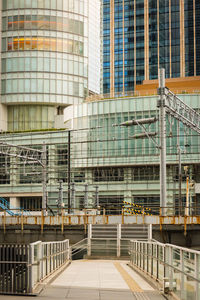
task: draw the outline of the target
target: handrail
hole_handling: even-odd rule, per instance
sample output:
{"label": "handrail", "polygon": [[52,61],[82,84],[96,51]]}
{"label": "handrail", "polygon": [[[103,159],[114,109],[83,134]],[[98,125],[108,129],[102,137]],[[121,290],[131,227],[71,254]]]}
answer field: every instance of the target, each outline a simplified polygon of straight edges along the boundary
{"label": "handrail", "polygon": [[[97,207],[92,207],[94,208],[89,207],[80,209],[81,208],[70,208],[70,213],[68,213],[68,208],[62,208],[61,211],[56,208],[54,210],[55,216],[60,215],[65,216],[81,216],[88,215],[86,216],[95,215],[105,215],[107,216],[112,215],[116,215],[133,216],[131,215],[140,216],[162,216],[162,209],[166,209],[166,216],[176,216],[174,217],[182,216],[180,217],[190,216],[194,217],[196,216],[200,216],[200,205],[194,205],[186,206],[182,207],[181,212],[179,211],[179,207],[174,205],[162,207],[161,208],[159,204],[148,207],[141,205],[136,204],[132,204],[126,205],[118,203],[107,206],[102,205]],[[4,206],[6,208],[2,207],[2,211],[10,210],[13,214],[13,216],[24,215],[24,216],[33,214],[38,213],[42,213],[42,210],[25,210],[22,208],[13,208]],[[4,198],[0,197],[0,201]]]}
{"label": "handrail", "polygon": [[39,283],[51,275],[60,268],[67,262],[70,261],[70,257],[69,240],[67,239],[62,241],[48,242],[42,242],[40,241],[30,244],[29,259],[29,285],[30,293],[33,293]]}
{"label": "handrail", "polygon": [[[72,256],[82,251],[87,249],[88,247],[88,238],[86,238],[78,242],[77,243],[70,246],[70,253],[71,259],[74,257]],[[81,245],[82,244],[84,245]]]}
{"label": "handrail", "polygon": [[[6,210],[6,212],[12,216],[18,216],[22,214],[26,214],[29,215],[29,211],[25,210],[24,209],[19,207],[19,208],[11,206],[9,202],[5,199],[1,197],[0,198],[0,207],[5,210]],[[20,211],[20,212],[17,211],[21,210]],[[18,212],[13,212],[16,211]]]}
{"label": "handrail", "polygon": [[198,251],[182,247],[170,244],[163,244],[156,241],[141,241],[131,240],[130,245],[130,265],[137,268],[146,273],[158,281],[162,285],[164,292],[171,292],[181,299],[191,299],[198,300],[200,295],[200,276],[199,272],[200,262],[200,252]]}

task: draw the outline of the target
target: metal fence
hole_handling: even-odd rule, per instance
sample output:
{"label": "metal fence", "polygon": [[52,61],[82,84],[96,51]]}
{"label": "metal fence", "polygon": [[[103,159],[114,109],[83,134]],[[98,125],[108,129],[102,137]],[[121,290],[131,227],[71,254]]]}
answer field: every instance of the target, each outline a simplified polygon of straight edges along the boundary
{"label": "metal fence", "polygon": [[69,240],[63,240],[65,241],[43,243],[41,241],[27,245],[6,244],[0,245],[0,294],[30,294],[34,293],[39,283],[57,270],[66,263],[70,259],[69,254]]}
{"label": "metal fence", "polygon": [[121,257],[119,258],[125,257],[125,258],[129,257],[129,248],[130,240],[126,239],[119,239],[121,240],[116,239],[100,238],[96,238],[88,239],[90,238],[86,238],[71,246],[70,256],[72,260],[83,258],[86,256],[91,257],[89,258],[96,257],[100,258],[111,257]]}
{"label": "metal fence", "polygon": [[141,203],[141,204],[126,202],[125,204],[113,203],[112,205],[100,206],[102,205],[91,208],[87,207],[81,209],[73,207],[68,210],[68,208],[60,208],[55,205],[50,208],[48,208],[47,212],[39,209],[37,210],[25,210],[22,208],[15,208],[9,209],[0,205],[0,217],[8,217],[12,216],[15,217],[19,216],[23,217],[34,216],[41,216],[46,215],[50,216],[59,215],[66,216],[70,215],[83,216],[97,215],[106,216],[113,215],[115,216],[120,215],[131,216],[129,215],[142,216],[162,216],[162,211],[164,210],[167,216],[200,216],[200,204],[194,203],[188,206],[184,202],[180,208],[177,202],[173,205],[169,205],[164,207],[160,206],[160,203],[145,205]]}
{"label": "metal fence", "polygon": [[138,241],[132,240],[130,243],[130,264],[140,269],[158,281],[162,285],[165,292],[169,291],[175,294],[179,299],[186,300],[200,300],[200,252],[168,244],[162,244],[157,242],[147,241]]}
{"label": "metal fence", "polygon": [[0,246],[0,293],[21,293],[19,294],[27,293],[28,282],[29,272],[29,249],[30,249],[29,245],[21,245],[5,244]]}

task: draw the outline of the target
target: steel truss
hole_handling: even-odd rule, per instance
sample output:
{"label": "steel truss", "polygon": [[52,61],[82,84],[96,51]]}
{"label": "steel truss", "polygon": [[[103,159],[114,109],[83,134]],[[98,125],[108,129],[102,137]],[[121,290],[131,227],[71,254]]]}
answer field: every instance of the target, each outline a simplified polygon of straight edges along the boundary
{"label": "steel truss", "polygon": [[3,142],[0,142],[0,154],[6,155],[7,156],[19,158],[28,163],[30,162],[33,163],[39,164],[42,166],[43,166],[42,155],[44,151],[36,149],[29,148],[12,144],[7,143]]}
{"label": "steel truss", "polygon": [[46,146],[47,145],[43,144],[43,148],[42,150],[25,147],[7,143],[5,142],[0,142],[0,154],[2,154],[6,156],[14,157],[22,159],[24,163],[32,164],[40,164],[42,167],[42,176],[43,188],[42,205],[42,209],[44,214],[46,215],[47,203],[47,165],[46,150]]}
{"label": "steel truss", "polygon": [[171,115],[175,118],[180,121],[184,124],[189,128],[195,131],[200,134],[200,114],[198,113],[193,109],[182,101],[180,98],[167,88],[164,89],[165,101],[166,113],[170,114]]}
{"label": "steel truss", "polygon": [[195,131],[200,135],[200,115],[192,108],[188,105],[184,103],[181,99],[166,87],[165,86],[165,70],[160,68],[159,77],[159,86],[158,91],[159,99],[157,103],[157,107],[159,108],[159,118],[160,124],[159,128],[160,136],[160,205],[162,208],[162,215],[166,215],[166,210],[162,207],[166,207],[166,113],[172,116],[179,121],[180,121],[189,128]]}

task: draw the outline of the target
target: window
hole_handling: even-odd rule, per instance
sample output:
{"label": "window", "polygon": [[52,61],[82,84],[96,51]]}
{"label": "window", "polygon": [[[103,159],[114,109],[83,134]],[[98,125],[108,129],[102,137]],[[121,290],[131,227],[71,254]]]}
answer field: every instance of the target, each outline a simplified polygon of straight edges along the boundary
{"label": "window", "polygon": [[85,182],[85,172],[81,171],[78,171],[74,172],[74,182]]}
{"label": "window", "polygon": [[144,196],[140,195],[142,196],[133,196],[133,202],[135,205],[136,213],[141,213],[143,209],[146,214],[154,214],[159,215],[160,213],[160,197],[155,195],[156,196],[152,195]]}
{"label": "window", "polygon": [[7,155],[0,154],[0,184],[10,184],[10,157],[6,156]]}
{"label": "window", "polygon": [[68,161],[68,148],[66,144],[61,144],[63,145],[57,145],[57,164],[60,165],[67,165]]}
{"label": "window", "polygon": [[[40,37],[15,37],[11,38],[7,38],[7,51],[30,50],[35,50],[52,51],[65,52],[79,55],[83,55],[83,42],[72,40],[65,40],[52,38]],[[5,46],[5,39],[3,39],[2,51],[6,51]]]}
{"label": "window", "polygon": [[95,168],[97,169],[93,170],[93,179],[95,182],[112,181],[124,181],[124,169],[122,168]]}
{"label": "window", "polygon": [[42,208],[42,197],[21,197],[20,200],[20,208],[27,210],[41,210]]}
{"label": "window", "polygon": [[67,32],[83,36],[84,32],[84,24],[82,21],[70,19],[71,18],[66,18],[44,15],[17,15],[13,16],[3,17],[2,22],[2,27],[3,31],[10,30],[17,30],[32,29],[47,30],[60,31]]}
{"label": "window", "polygon": [[154,181],[159,180],[159,167],[157,166],[144,166],[142,167],[134,167],[132,170],[132,180],[135,181]]}

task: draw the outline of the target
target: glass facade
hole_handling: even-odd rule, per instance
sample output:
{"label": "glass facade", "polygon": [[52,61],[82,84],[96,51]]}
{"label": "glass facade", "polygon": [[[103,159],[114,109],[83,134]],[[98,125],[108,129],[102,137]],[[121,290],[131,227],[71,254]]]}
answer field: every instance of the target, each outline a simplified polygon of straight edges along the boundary
{"label": "glass facade", "polygon": [[28,105],[30,106],[22,105],[14,105],[12,106],[8,106],[8,129],[12,131],[19,131],[35,129],[48,128],[54,128],[54,116],[55,110],[53,106],[38,105]]}
{"label": "glass facade", "polygon": [[83,15],[87,10],[87,9],[84,5],[85,1],[83,0],[33,0],[3,0],[3,10],[18,9],[23,9],[30,8],[37,9],[35,8],[44,9],[56,10],[73,12],[78,14],[82,14]]}
{"label": "glass facade", "polygon": [[[39,109],[41,104],[50,105],[51,109],[54,107],[54,114],[51,118],[54,120],[56,113],[56,107],[60,106],[65,107],[69,105],[82,103],[88,91],[88,1],[70,0],[36,0],[32,1],[10,0],[8,1],[3,1],[2,14],[2,62],[1,67],[2,77],[1,102],[4,104],[9,104],[8,117],[9,130],[16,128],[23,130],[22,121],[22,107],[19,108],[20,113],[18,115],[16,105],[32,105],[32,111]],[[16,120],[11,120],[12,115],[11,111],[15,111],[19,118],[19,126],[16,125]],[[47,125],[47,128],[52,128],[52,122],[41,121],[41,126]],[[24,122],[24,130],[28,130],[28,124]],[[32,121],[30,121],[30,128],[34,130]],[[39,129],[37,120],[34,125]]]}
{"label": "glass facade", "polygon": [[[74,185],[75,191],[75,207],[73,202],[71,207],[84,208],[85,186],[88,190],[88,207],[95,207],[95,188],[99,186],[99,202],[101,207],[122,209],[123,201],[131,202],[144,207],[151,208],[152,213],[158,213],[158,209],[153,210],[153,205],[158,207],[160,199],[159,164],[159,150],[151,140],[147,139],[138,140],[131,137],[142,130],[136,126],[127,128],[112,126],[126,120],[157,116],[157,96],[151,97],[124,98],[86,103],[66,108],[65,121],[71,124],[70,145],[70,153],[68,149],[68,130],[14,133],[10,134],[4,132],[0,136],[0,140],[11,144],[25,146],[31,148],[42,149],[44,139],[47,146],[48,205],[57,210],[56,201],[59,194],[59,180],[63,180],[63,195],[66,209],[68,198],[68,188],[69,154],[70,156],[70,169],[71,181]],[[28,205],[27,193],[31,198],[42,196],[42,167],[37,163],[28,165],[23,159],[15,157],[6,157],[3,153],[0,157],[0,185],[2,194],[17,194],[25,199],[22,206]],[[177,124],[167,117],[167,141],[166,145],[167,153],[167,205],[176,207],[178,198],[178,165],[177,142]],[[33,124],[37,123],[39,128],[46,125],[40,122],[50,122],[54,113],[53,107],[42,105],[37,107],[31,106],[16,105],[15,107],[9,106],[9,121],[16,130],[20,130],[24,124]],[[196,183],[200,183],[200,167],[199,158],[200,140],[197,134],[182,125],[180,143],[182,150],[182,167],[188,166],[190,177]],[[186,95],[179,96],[188,105],[194,104],[194,108],[199,111],[200,95]],[[200,194],[195,194],[195,189],[190,187],[191,205],[198,204]],[[145,125],[148,131],[159,131],[159,120],[155,124]],[[186,185],[186,176],[182,175],[182,192],[184,205]],[[155,139],[159,145],[159,134]],[[12,123],[19,118],[21,122]]]}
{"label": "glass facade", "polygon": [[[176,0],[172,1],[168,0],[132,0],[102,0],[103,22],[102,38],[103,42],[103,93],[111,93],[111,96],[123,94],[129,91],[134,91],[135,86],[146,80],[158,79],[158,72],[159,68],[165,68],[167,78],[174,78],[200,75],[199,50],[199,33],[200,31],[199,18],[200,5],[198,0],[192,1],[188,0],[182,1]],[[111,21],[114,14],[114,25]],[[114,46],[114,53],[111,52]],[[115,68],[110,68],[113,64]],[[114,40],[111,39],[114,34]]]}
{"label": "glass facade", "polygon": [[[159,154],[160,150],[151,139],[134,139],[133,136],[144,131],[138,126],[123,127],[113,126],[113,124],[119,124],[128,120],[155,117],[159,120],[157,106],[157,96],[150,97],[124,98],[87,103],[67,109],[65,117],[67,121],[73,120],[73,129],[78,130],[73,133],[72,169],[79,168],[85,175],[82,185],[87,182],[89,191],[94,190],[95,185],[99,185],[99,197],[100,205],[104,205],[107,198],[107,204],[111,205],[119,198],[126,201],[131,202],[148,207],[159,204],[160,187]],[[178,197],[177,165],[178,163],[177,142],[177,137],[179,134],[177,130],[177,121],[167,116],[167,138],[166,142],[167,158],[167,183],[168,189],[167,200],[168,206],[174,206]],[[190,177],[199,183],[199,175],[195,168],[199,166],[198,162],[200,141],[197,134],[182,124],[180,127],[180,143],[181,149],[185,149],[182,153],[182,166],[189,165],[190,173]],[[190,106],[193,104],[195,110],[199,110],[199,95],[178,95],[182,100]],[[159,121],[156,123],[145,125],[148,132],[155,132],[159,133]],[[77,196],[84,197],[84,190],[77,186]],[[186,177],[182,176],[182,187],[184,192],[186,186]],[[158,145],[160,144],[159,138],[159,134],[155,138]],[[84,128],[92,128],[88,131],[83,131]],[[191,189],[191,195],[196,193]]]}
{"label": "glass facade", "polygon": [[52,51],[63,52],[72,54],[83,55],[83,42],[76,41],[72,40],[66,40],[54,38],[50,38],[34,36],[30,37],[18,36],[20,37],[4,38],[3,37],[2,44],[2,52],[7,51],[16,51],[35,50]]}
{"label": "glass facade", "polygon": [[53,30],[73,33],[75,34],[84,35],[84,25],[83,21],[75,20],[73,19],[60,17],[44,15],[14,15],[16,16],[11,16],[3,17],[2,22],[2,26],[3,32],[9,30],[13,31],[14,30],[25,30],[29,29],[32,30],[36,29],[41,30]]}

